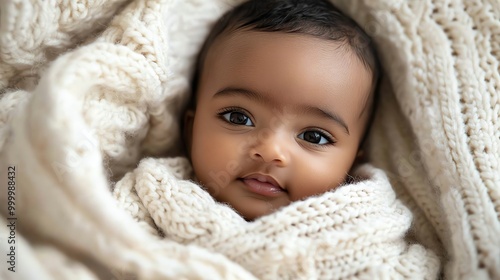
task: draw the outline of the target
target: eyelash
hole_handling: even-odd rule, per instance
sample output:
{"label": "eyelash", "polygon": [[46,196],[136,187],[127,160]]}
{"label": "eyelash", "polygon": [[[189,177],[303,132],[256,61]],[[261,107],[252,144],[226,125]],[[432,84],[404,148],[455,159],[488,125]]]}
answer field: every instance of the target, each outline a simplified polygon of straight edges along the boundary
{"label": "eyelash", "polygon": [[[228,107],[220,110],[216,113],[219,118],[223,121],[231,125],[238,126],[246,126],[242,124],[236,124],[231,122],[224,117],[225,114],[232,113],[240,113],[244,115],[254,124],[254,122],[252,119],[251,114],[242,108],[238,107]],[[304,139],[298,138],[312,145],[324,148],[328,146],[333,145],[337,142],[333,136],[329,133],[322,129],[316,128],[310,128],[305,130],[298,135],[300,135],[306,132],[316,132],[320,134],[320,136],[325,138],[329,143],[321,144],[309,142]]]}
{"label": "eyelash", "polygon": [[231,125],[238,126],[245,126],[241,124],[236,124],[231,122],[224,117],[225,114],[232,113],[240,113],[244,115],[254,124],[254,122],[252,119],[251,114],[242,108],[238,107],[227,107],[229,108],[224,108],[220,110],[217,112],[217,116],[223,121]]}
{"label": "eyelash", "polygon": [[308,143],[319,147],[324,148],[328,146],[336,144],[337,141],[336,140],[331,134],[322,129],[318,128],[309,128],[298,134],[301,135],[306,132],[315,132],[319,134],[321,136],[319,137],[324,137],[327,141],[327,143],[321,144],[309,142],[304,139],[300,138],[298,138]]}

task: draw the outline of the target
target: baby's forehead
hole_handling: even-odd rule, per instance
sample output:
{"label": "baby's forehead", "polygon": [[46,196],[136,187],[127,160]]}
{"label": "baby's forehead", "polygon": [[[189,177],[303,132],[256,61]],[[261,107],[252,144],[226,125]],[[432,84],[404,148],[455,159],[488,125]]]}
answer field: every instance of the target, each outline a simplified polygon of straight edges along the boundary
{"label": "baby's forehead", "polygon": [[[290,64],[290,69],[296,63],[302,62],[304,72],[308,72],[316,66],[328,64],[332,66],[329,69],[335,68],[341,72],[330,71],[330,80],[333,80],[336,76],[344,74],[351,66],[356,65],[358,70],[350,75],[358,78],[354,86],[358,86],[369,85],[369,89],[363,90],[362,103],[370,108],[369,102],[375,91],[376,82],[374,72],[345,41],[335,41],[322,38],[308,34],[284,32],[271,32],[248,29],[243,29],[224,34],[218,44],[224,44],[222,51],[217,53],[217,56],[235,54],[236,57],[241,54],[249,53],[252,48],[259,50],[253,53],[252,58],[256,60],[271,60],[275,57],[281,58],[274,61],[278,63]],[[268,66],[263,62],[262,67]]]}
{"label": "baby's forehead", "polygon": [[[239,63],[250,60],[255,67],[263,66],[267,66],[264,59],[282,64],[289,64],[291,69],[294,63],[301,63],[305,71],[310,71],[315,68],[323,67],[326,70],[331,70],[335,68],[347,70],[353,65],[362,66],[353,75],[373,74],[371,70],[359,59],[354,51],[349,47],[347,43],[328,40],[310,35],[297,33],[275,32],[266,32],[255,30],[238,30],[222,35],[210,48],[204,62],[213,62],[206,65],[214,67],[219,62],[223,60],[228,64],[235,63]],[[339,75],[347,71],[337,71],[337,73],[331,72],[332,75]]]}
{"label": "baby's forehead", "polygon": [[[269,48],[273,47],[282,51],[286,54],[290,52],[286,52],[295,46],[306,50],[312,47],[320,46],[322,50],[322,54],[310,59],[312,64],[318,61],[325,60],[324,56],[333,52],[342,52],[344,56],[347,60],[362,64],[366,70],[372,74],[374,83],[376,79],[375,69],[373,69],[363,60],[359,56],[355,49],[352,48],[346,40],[340,41],[329,40],[308,34],[278,31],[273,32],[257,30],[249,28],[234,30],[227,30],[221,33],[211,44],[206,46],[203,55],[199,55],[199,60],[197,66],[199,71],[204,66],[208,54],[212,53],[222,45],[222,51],[215,53],[219,56],[244,50],[249,48],[250,43],[255,43],[262,44]],[[260,54],[265,57],[265,51]]]}
{"label": "baby's forehead", "polygon": [[280,57],[295,56],[301,52],[311,54],[310,49],[317,50],[314,56],[308,55],[311,63],[315,63],[320,62],[326,59],[333,53],[342,53],[343,60],[350,61],[362,62],[356,55],[346,42],[339,42],[316,37],[308,34],[280,32],[268,32],[249,29],[251,30],[238,30],[221,34],[206,50],[206,54],[203,58],[205,63],[208,55],[210,55],[216,59],[222,56],[233,55],[235,54],[243,56],[251,49],[258,50],[252,54],[258,58],[262,56],[268,56],[272,53]]}
{"label": "baby's forehead", "polygon": [[351,109],[342,113],[351,115],[355,110],[357,119],[370,95],[371,81],[371,75],[351,51],[342,47],[340,43],[304,35],[273,32],[240,31],[229,35],[214,44],[212,50],[208,53],[201,81],[202,91],[212,93],[228,87],[242,89],[240,93],[244,91],[256,92],[261,97],[271,96],[267,101],[271,102],[288,104],[320,104],[324,107],[331,105],[338,107],[337,111],[344,111],[347,107]]}

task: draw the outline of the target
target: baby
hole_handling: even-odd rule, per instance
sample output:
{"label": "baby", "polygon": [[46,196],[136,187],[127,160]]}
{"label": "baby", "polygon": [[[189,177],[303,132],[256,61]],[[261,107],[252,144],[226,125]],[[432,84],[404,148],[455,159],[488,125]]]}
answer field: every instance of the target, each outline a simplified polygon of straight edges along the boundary
{"label": "baby", "polygon": [[189,155],[197,181],[218,201],[228,204],[247,220],[252,220],[272,212],[295,201],[334,189],[346,182],[360,152],[360,147],[367,132],[374,109],[376,87],[378,83],[379,67],[374,48],[368,35],[351,19],[342,13],[327,0],[252,0],[242,4],[228,12],[215,24],[200,53],[193,83],[194,98],[185,115],[184,134]]}

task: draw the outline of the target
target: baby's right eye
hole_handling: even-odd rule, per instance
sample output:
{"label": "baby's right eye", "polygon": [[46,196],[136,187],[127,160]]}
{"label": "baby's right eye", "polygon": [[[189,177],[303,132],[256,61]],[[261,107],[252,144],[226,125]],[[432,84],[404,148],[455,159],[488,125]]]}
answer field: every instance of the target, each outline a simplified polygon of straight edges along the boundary
{"label": "baby's right eye", "polygon": [[239,125],[250,126],[254,126],[254,125],[250,118],[245,113],[238,111],[231,111],[227,112],[224,112],[220,114],[226,121],[232,124]]}

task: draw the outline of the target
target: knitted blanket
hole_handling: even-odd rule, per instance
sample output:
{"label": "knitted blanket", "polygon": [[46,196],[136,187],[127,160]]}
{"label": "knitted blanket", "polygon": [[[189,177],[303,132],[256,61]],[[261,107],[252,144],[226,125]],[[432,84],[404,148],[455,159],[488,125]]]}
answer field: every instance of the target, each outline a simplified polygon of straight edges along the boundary
{"label": "knitted blanket", "polygon": [[364,278],[410,278],[433,279],[437,276],[439,261],[433,253],[419,245],[407,246],[403,237],[411,222],[411,213],[396,199],[395,194],[382,171],[369,166],[360,167],[354,176],[364,179],[358,183],[344,186],[335,191],[294,203],[274,213],[251,222],[247,222],[227,205],[216,203],[209,194],[197,185],[189,181],[190,171],[189,162],[184,157],[163,160],[145,159],[134,172],[128,173],[123,180],[117,183],[114,192],[120,207],[125,209],[150,232],[158,234],[157,230],[168,239],[183,244],[195,244],[222,254],[245,268],[260,279],[343,279],[355,277]]}
{"label": "knitted blanket", "polygon": [[385,72],[378,111],[367,147],[371,164],[362,166],[355,172],[361,180],[328,193],[292,204],[275,213],[252,222],[243,221],[230,207],[217,203],[198,186],[188,180],[190,168],[186,160],[178,157],[180,110],[190,97],[188,87],[196,54],[211,25],[223,12],[242,1],[236,0],[178,1],[174,0],[0,1],[0,194],[1,206],[0,249],[5,259],[0,270],[3,279],[247,279],[437,278],[440,268],[445,279],[500,279],[500,60],[500,4],[496,1],[423,0],[419,1],[359,0],[349,1],[331,0],[369,32],[377,45]]}

